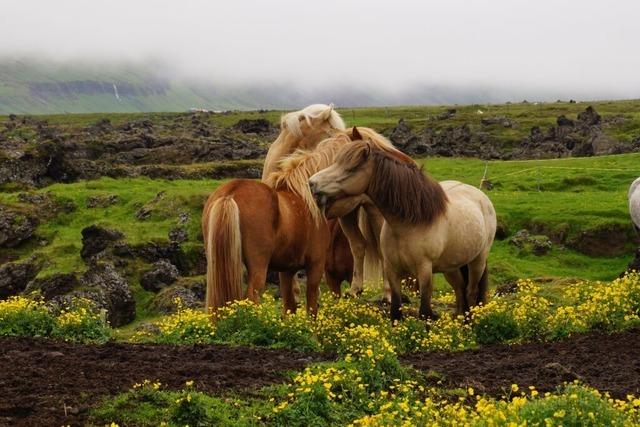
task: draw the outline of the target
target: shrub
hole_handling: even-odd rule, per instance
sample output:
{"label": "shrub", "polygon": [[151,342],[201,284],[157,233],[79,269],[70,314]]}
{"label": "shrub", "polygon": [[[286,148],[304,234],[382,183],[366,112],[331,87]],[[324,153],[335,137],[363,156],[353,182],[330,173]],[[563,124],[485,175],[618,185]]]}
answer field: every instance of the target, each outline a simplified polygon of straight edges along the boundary
{"label": "shrub", "polygon": [[53,337],[75,342],[106,342],[111,336],[112,331],[105,319],[105,313],[98,313],[94,303],[86,299],[74,299],[69,307],[63,309],[55,319],[54,325],[51,336]]}
{"label": "shrub", "polygon": [[55,320],[45,305],[42,300],[33,300],[19,296],[14,296],[6,300],[0,301],[0,336],[22,336],[45,337],[50,335],[55,325]]}

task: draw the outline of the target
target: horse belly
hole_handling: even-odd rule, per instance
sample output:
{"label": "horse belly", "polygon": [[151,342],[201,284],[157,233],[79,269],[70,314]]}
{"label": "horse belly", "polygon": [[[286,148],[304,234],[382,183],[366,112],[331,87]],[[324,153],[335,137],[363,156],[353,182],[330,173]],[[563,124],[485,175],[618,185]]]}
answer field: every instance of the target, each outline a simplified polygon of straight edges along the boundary
{"label": "horse belly", "polygon": [[490,240],[487,235],[488,230],[485,224],[484,217],[479,209],[463,210],[458,212],[465,212],[460,215],[453,215],[450,219],[447,234],[446,243],[440,256],[434,260],[433,265],[434,271],[441,272],[451,271],[469,263],[485,250],[487,250],[487,242]]}

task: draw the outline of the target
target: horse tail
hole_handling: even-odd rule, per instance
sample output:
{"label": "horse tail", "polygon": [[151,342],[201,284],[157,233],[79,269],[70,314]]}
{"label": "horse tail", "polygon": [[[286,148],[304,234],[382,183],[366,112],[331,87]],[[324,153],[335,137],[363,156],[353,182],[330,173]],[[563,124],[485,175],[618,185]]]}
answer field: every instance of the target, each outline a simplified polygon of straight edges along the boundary
{"label": "horse tail", "polygon": [[488,264],[486,264],[482,275],[478,283],[478,294],[476,304],[486,304],[487,300],[488,284],[489,284],[488,277]]}
{"label": "horse tail", "polygon": [[214,310],[223,306],[228,302],[242,299],[242,251],[239,210],[237,203],[229,196],[225,196],[214,201],[209,211],[208,222],[208,231],[205,244],[207,267],[206,310]]}
{"label": "horse tail", "polygon": [[365,240],[364,275],[364,280],[377,282],[382,276],[381,255],[378,240],[373,230],[372,225],[365,210],[360,207],[358,214],[358,219],[359,227]]}

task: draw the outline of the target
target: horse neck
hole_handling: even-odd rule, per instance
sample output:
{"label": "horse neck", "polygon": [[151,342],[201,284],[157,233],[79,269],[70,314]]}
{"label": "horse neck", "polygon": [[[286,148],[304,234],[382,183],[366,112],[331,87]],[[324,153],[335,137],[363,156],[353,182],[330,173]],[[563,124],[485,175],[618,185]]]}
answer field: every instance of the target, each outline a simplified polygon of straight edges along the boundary
{"label": "horse neck", "polygon": [[[373,204],[384,218],[385,222],[393,229],[402,229],[428,226],[435,222],[439,221],[441,217],[445,217],[448,209],[448,199],[444,190],[439,182],[434,180],[433,183],[440,187],[441,191],[445,194],[445,200],[447,200],[443,213],[430,221],[412,222],[407,218],[392,211],[392,209],[380,201],[377,195],[371,192],[369,188],[365,191],[365,195],[368,196]],[[398,189],[398,191],[402,191],[402,189]]]}

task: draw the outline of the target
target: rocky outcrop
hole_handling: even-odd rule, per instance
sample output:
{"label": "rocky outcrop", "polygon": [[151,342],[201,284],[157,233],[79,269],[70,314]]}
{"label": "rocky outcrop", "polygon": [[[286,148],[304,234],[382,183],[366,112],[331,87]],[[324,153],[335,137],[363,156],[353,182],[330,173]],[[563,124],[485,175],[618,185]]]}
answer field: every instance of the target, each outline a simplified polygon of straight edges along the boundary
{"label": "rocky outcrop", "polygon": [[127,282],[111,263],[93,263],[80,279],[80,286],[85,290],[77,291],[65,295],[62,299],[69,300],[74,296],[82,296],[92,300],[96,303],[97,307],[107,310],[107,319],[113,327],[118,327],[126,324],[130,322],[135,318],[136,308],[135,301],[133,295]]}
{"label": "rocky outcrop", "polygon": [[549,127],[545,132],[538,127],[533,127],[529,136],[522,141],[519,150],[515,153],[515,157],[526,158],[551,158],[572,156],[577,157],[611,154],[618,154],[635,150],[633,145],[622,143],[605,134],[602,128],[602,118],[593,107],[589,106],[582,112],[578,114],[575,121],[563,115],[559,116],[556,121],[556,126]]}
{"label": "rocky outcrop", "polygon": [[72,273],[59,273],[43,278],[38,278],[30,282],[25,289],[25,293],[37,292],[47,301],[64,295],[71,292],[79,286],[79,280],[76,274]]}
{"label": "rocky outcrop", "polygon": [[542,235],[531,235],[528,230],[524,229],[519,231],[509,240],[509,244],[513,245],[523,251],[529,252],[539,256],[544,255],[550,251],[553,245],[549,237]]}
{"label": "rocky outcrop", "polygon": [[28,213],[16,210],[0,204],[0,248],[5,247],[5,248],[14,247],[19,245],[30,238],[33,234],[38,224],[37,218]]}
{"label": "rocky outcrop", "polygon": [[[37,143],[18,137],[4,139],[0,128],[0,184],[11,182],[39,186],[54,182],[70,182],[80,179],[95,179],[101,177],[147,176],[169,178],[191,177],[192,170],[184,166],[199,163],[259,159],[266,154],[265,143],[271,141],[278,132],[266,119],[240,121],[236,127],[224,128],[199,115],[177,115],[173,118],[156,121],[145,119],[127,122],[120,126],[115,126],[107,119],[102,119],[92,125],[82,128],[65,128],[27,117],[16,118],[5,123],[5,132],[23,130],[25,134],[37,133]],[[237,168],[209,168],[216,177],[227,177],[238,169]],[[244,171],[247,178],[260,177],[260,170],[249,169]],[[206,171],[196,171],[206,175]]]}
{"label": "rocky outcrop", "polygon": [[33,257],[23,262],[13,262],[4,264],[0,266],[0,299],[4,299],[8,297],[16,295],[24,291],[28,284],[38,273],[42,265],[35,260]]}
{"label": "rocky outcrop", "polygon": [[142,275],[140,281],[141,286],[147,291],[158,292],[162,289],[174,283],[179,278],[179,270],[165,258],[154,263],[151,268]]}
{"label": "rocky outcrop", "polygon": [[276,130],[268,120],[260,118],[262,119],[242,119],[237,122],[233,127],[234,129],[239,131],[243,133],[266,134],[272,133]]}
{"label": "rocky outcrop", "polygon": [[112,247],[114,243],[120,240],[124,237],[123,233],[117,230],[110,229],[96,225],[92,225],[85,228],[81,231],[82,237],[82,242],[81,257],[85,260],[89,260],[100,255],[104,251],[108,248]]}
{"label": "rocky outcrop", "polygon": [[439,118],[429,120],[423,130],[416,132],[408,122],[403,119],[389,132],[389,139],[398,149],[412,156],[473,157],[487,159],[538,158],[551,158],[575,156],[588,156],[640,151],[640,136],[636,142],[626,143],[618,141],[605,133],[602,127],[610,124],[612,120],[604,120],[592,107],[588,107],[574,119],[562,115],[557,118],[556,125],[544,130],[537,126],[531,128],[529,134],[521,141],[513,141],[513,144],[505,144],[504,140],[495,137],[491,132],[491,126],[510,128],[518,127],[518,123],[507,117],[501,116],[480,118],[480,129],[467,123],[443,127],[438,122]]}
{"label": "rocky outcrop", "polygon": [[177,311],[178,307],[198,309],[203,307],[202,299],[199,299],[195,293],[191,290],[181,286],[174,286],[162,290],[154,299],[152,303],[152,308],[160,313],[167,314]]}

